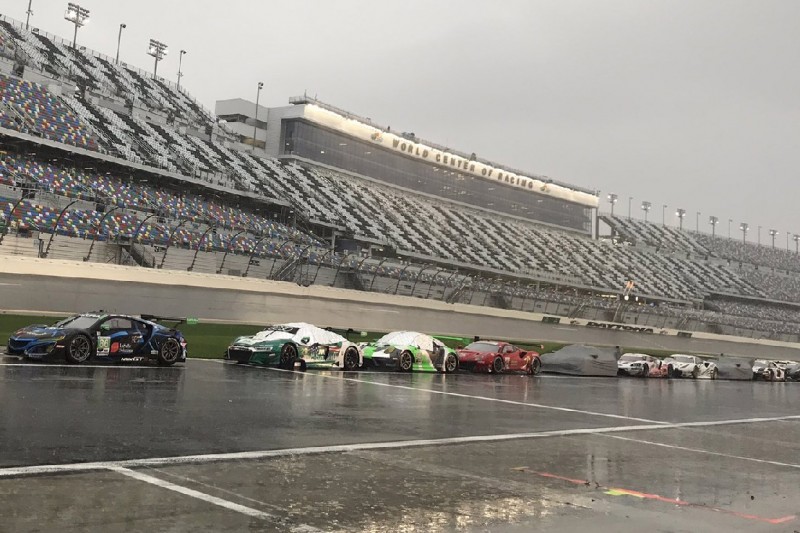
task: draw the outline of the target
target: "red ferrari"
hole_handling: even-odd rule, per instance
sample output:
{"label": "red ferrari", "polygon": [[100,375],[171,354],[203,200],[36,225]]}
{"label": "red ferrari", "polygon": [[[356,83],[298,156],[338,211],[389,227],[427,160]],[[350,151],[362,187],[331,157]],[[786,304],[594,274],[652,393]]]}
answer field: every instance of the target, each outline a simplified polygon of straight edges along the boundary
{"label": "red ferrari", "polygon": [[530,375],[537,375],[541,370],[541,361],[539,353],[532,351],[527,351],[503,341],[476,341],[462,349],[457,350],[460,369],[475,372],[500,373],[507,372],[524,372]]}

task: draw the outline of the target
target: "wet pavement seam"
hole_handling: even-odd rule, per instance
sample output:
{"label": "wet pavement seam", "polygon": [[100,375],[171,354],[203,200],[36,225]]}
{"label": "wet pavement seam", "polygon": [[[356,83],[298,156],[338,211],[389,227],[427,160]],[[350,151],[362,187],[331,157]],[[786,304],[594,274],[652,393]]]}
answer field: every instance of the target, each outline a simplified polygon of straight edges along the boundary
{"label": "wet pavement seam", "polygon": [[666,448],[715,456],[724,458],[740,460],[796,469],[800,469],[800,464],[795,464],[743,456],[734,455],[697,448],[687,447],[642,439],[638,439],[598,433],[597,435],[602,437],[615,439]]}

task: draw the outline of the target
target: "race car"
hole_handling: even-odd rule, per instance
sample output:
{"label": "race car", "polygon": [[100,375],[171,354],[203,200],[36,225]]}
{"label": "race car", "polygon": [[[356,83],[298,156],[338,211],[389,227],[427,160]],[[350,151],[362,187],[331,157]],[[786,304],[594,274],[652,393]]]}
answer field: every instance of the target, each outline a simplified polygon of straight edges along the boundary
{"label": "race car", "polygon": [[704,360],[697,356],[680,354],[675,354],[664,359],[662,365],[666,364],[673,369],[669,372],[670,377],[679,378],[689,377],[695,379],[717,379],[719,374],[719,370],[715,362]]}
{"label": "race car", "polygon": [[356,370],[362,366],[363,360],[358,346],[336,333],[307,323],[289,323],[285,324],[269,326],[251,336],[241,336],[235,339],[226,351],[225,358],[232,361],[257,365],[275,365],[285,369],[293,369],[297,363],[302,371],[308,368],[329,369]]}
{"label": "race car", "polygon": [[365,366],[390,369],[406,372],[415,371],[453,373],[458,369],[459,361],[456,352],[448,347],[441,341],[428,335],[416,332],[406,331],[398,331],[387,334],[373,343],[365,343],[361,345],[362,354]]}
{"label": "race car", "polygon": [[93,359],[107,361],[131,362],[154,359],[163,367],[186,361],[187,343],[181,331],[158,324],[155,320],[181,322],[185,319],[148,316],[135,316],[95,312],[74,315],[52,325],[35,324],[18,330],[12,334],[7,343],[6,355],[18,356],[33,360],[65,360],[71,364],[81,364]]}
{"label": "race car", "polygon": [[524,372],[530,375],[538,375],[541,370],[541,359],[537,352],[524,350],[514,345],[501,341],[476,341],[461,349],[457,350],[459,369],[475,372],[499,373],[506,372]]}
{"label": "race car", "polygon": [[621,356],[617,363],[618,371],[618,375],[632,376],[637,377],[668,377],[673,368],[668,364],[664,364],[660,359],[646,354],[634,353],[628,353]]}
{"label": "race car", "polygon": [[773,382],[786,381],[794,381],[800,379],[800,363],[793,361],[780,361],[758,360],[754,363],[753,370],[753,379]]}

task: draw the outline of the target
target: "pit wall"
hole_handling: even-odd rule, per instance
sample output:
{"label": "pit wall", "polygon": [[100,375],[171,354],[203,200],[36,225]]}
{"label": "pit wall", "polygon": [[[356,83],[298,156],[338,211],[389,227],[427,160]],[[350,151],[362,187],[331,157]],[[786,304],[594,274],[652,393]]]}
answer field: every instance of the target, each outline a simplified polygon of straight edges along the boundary
{"label": "pit wall", "polygon": [[690,337],[681,336],[674,330],[639,331],[638,327],[594,327],[585,319],[559,319],[560,323],[543,323],[543,314],[493,308],[319,286],[303,287],[293,283],[209,274],[151,269],[96,263],[7,256],[0,258],[0,308],[2,313],[66,313],[95,310],[133,314],[147,313],[160,315],[196,317],[201,321],[258,324],[304,321],[321,326],[375,331],[412,330],[451,335],[609,345],[635,346],[668,350],[743,355],[747,356],[767,354],[776,357],[798,357],[797,345],[784,342],[731,337],[695,332]]}

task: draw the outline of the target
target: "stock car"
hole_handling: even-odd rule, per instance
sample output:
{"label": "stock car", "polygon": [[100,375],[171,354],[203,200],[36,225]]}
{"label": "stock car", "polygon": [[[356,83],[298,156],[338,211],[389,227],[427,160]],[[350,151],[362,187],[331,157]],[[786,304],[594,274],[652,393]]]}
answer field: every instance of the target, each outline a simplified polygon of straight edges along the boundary
{"label": "stock car", "polygon": [[10,336],[6,349],[6,355],[22,357],[31,360],[64,360],[71,364],[81,364],[93,359],[107,361],[129,362],[155,359],[160,366],[170,366],[177,362],[185,362],[187,354],[187,343],[181,331],[154,322],[158,320],[180,323],[185,319],[152,316],[148,315],[136,316],[105,313],[101,311],[74,315],[52,325],[35,324],[19,329]]}
{"label": "stock car", "polygon": [[679,354],[675,354],[664,359],[662,364],[666,364],[673,369],[669,373],[670,377],[679,378],[689,377],[695,379],[718,379],[719,371],[717,364],[711,361],[704,360],[698,356]]}
{"label": "stock car", "polygon": [[753,371],[753,379],[767,381],[796,381],[800,380],[800,363],[793,361],[782,361],[758,360],[754,362]]}
{"label": "stock car", "polygon": [[254,335],[237,337],[225,352],[226,359],[240,363],[259,365],[274,365],[284,369],[293,369],[298,362],[301,370],[308,368],[325,368],[352,371],[362,367],[363,359],[358,346],[336,333],[307,323],[288,323],[286,324],[268,326]]}
{"label": "stock car", "polygon": [[365,343],[360,346],[365,366],[390,369],[406,372],[416,371],[427,372],[440,372],[447,373],[454,372],[458,369],[459,361],[456,352],[447,346],[440,340],[422,333],[407,331],[396,331],[385,335],[373,343]]}
{"label": "stock car", "polygon": [[538,375],[541,370],[541,361],[539,353],[532,351],[528,351],[504,341],[478,341],[468,344],[465,348],[457,350],[459,369],[475,372],[497,373],[508,372],[524,372],[530,375]]}
{"label": "stock car", "polygon": [[666,364],[657,358],[646,354],[634,353],[628,353],[621,356],[617,363],[618,371],[618,375],[638,377],[669,377],[673,369],[667,362]]}

